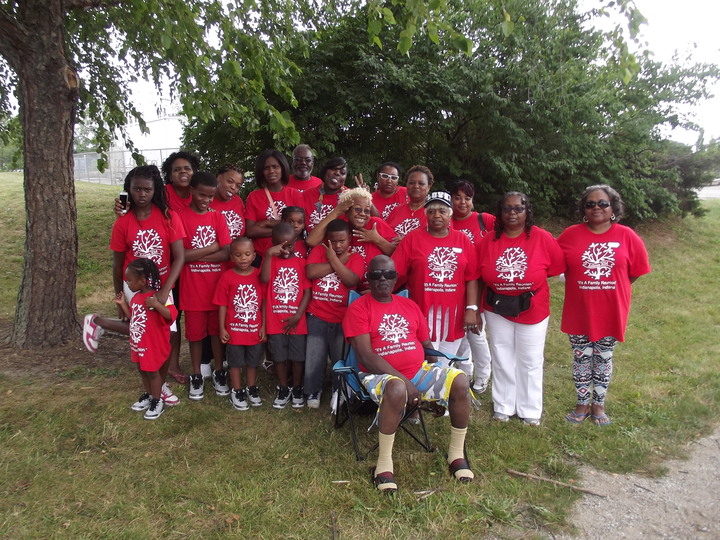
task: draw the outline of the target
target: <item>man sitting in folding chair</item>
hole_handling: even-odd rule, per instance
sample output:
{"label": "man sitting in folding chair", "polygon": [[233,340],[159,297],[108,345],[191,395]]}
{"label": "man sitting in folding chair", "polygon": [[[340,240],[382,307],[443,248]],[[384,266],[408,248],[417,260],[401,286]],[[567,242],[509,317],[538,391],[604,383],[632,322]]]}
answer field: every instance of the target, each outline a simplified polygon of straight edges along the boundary
{"label": "man sitting in folding chair", "polygon": [[392,450],[396,431],[406,406],[416,406],[421,400],[437,402],[449,409],[451,428],[448,462],[451,474],[460,482],[470,482],[474,476],[464,455],[464,444],[470,412],[469,384],[466,375],[460,370],[433,364],[437,358],[433,357],[425,358],[424,348],[431,348],[427,319],[413,301],[393,294],[397,278],[394,262],[388,256],[380,255],[370,261],[368,276],[370,293],[351,303],[343,321],[344,334],[357,354],[361,370],[360,377],[364,387],[379,406],[379,454],[374,473],[374,484],[380,491],[393,492],[398,489],[393,474]]}

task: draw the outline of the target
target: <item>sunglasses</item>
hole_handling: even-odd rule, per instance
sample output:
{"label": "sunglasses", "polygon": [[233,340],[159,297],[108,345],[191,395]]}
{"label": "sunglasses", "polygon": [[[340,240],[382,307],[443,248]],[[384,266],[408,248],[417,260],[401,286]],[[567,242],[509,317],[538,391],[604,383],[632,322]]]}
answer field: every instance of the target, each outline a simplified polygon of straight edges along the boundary
{"label": "sunglasses", "polygon": [[382,173],[378,173],[378,175],[381,179],[386,180],[390,180],[395,181],[399,180],[399,176],[397,175],[390,174],[380,172]]}
{"label": "sunglasses", "polygon": [[352,207],[352,211],[357,214],[363,214],[370,215],[372,211],[368,208],[356,207]]}
{"label": "sunglasses", "polygon": [[396,279],[398,275],[396,270],[376,270],[368,272],[368,279],[373,281],[380,280],[383,276],[387,280],[391,280]]}
{"label": "sunglasses", "polygon": [[586,209],[590,209],[595,208],[597,205],[601,208],[605,209],[611,206],[610,202],[605,200],[602,200],[598,201],[586,201],[584,206]]}
{"label": "sunglasses", "polygon": [[501,212],[508,214],[514,211],[517,215],[524,213],[526,209],[524,206],[502,206],[501,210],[503,211]]}

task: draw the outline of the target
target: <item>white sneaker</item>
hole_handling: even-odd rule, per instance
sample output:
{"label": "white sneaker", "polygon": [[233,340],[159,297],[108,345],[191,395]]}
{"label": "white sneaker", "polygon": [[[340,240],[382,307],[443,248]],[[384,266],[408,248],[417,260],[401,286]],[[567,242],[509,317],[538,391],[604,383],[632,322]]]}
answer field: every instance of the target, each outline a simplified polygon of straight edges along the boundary
{"label": "white sneaker", "polygon": [[286,405],[287,405],[291,398],[291,393],[289,387],[284,387],[276,386],[276,396],[272,404],[273,408],[278,409],[284,409]]}
{"label": "white sneaker", "polygon": [[199,374],[194,374],[190,376],[190,384],[188,394],[189,399],[198,401],[203,399],[204,395],[203,381],[203,377]]}
{"label": "white sneaker", "polygon": [[291,402],[292,408],[303,408],[305,405],[305,401],[303,391],[303,386],[295,386],[297,387],[292,387],[291,392],[292,397]]}
{"label": "white sneaker", "polygon": [[88,350],[93,353],[97,350],[100,337],[104,334],[104,329],[99,326],[94,322],[95,320],[96,314],[89,314],[84,317],[83,330],[83,342]]}
{"label": "white sneaker", "polygon": [[218,396],[224,397],[230,395],[230,389],[227,383],[227,373],[222,370],[217,370],[212,373],[212,381],[215,391]]}
{"label": "white sneaker", "polygon": [[321,392],[316,392],[314,393],[309,395],[306,402],[308,407],[309,408],[313,409],[317,409],[321,406],[320,405]]}
{"label": "white sneaker", "polygon": [[164,402],[160,399],[152,399],[149,407],[145,413],[143,417],[147,420],[154,420],[158,418],[164,411]]}
{"label": "white sneaker", "polygon": [[488,387],[488,380],[486,379],[479,379],[473,382],[472,391],[477,394],[480,394],[485,393]]}
{"label": "white sneaker", "polygon": [[231,403],[236,410],[244,411],[249,409],[246,393],[244,389],[233,389],[230,395],[230,399]]}
{"label": "white sneaker", "polygon": [[211,378],[213,369],[209,363],[208,364],[202,363],[200,366],[200,372],[203,378],[204,379]]}
{"label": "white sneaker", "polygon": [[151,396],[147,393],[143,393],[140,397],[136,402],[131,405],[131,410],[139,412],[148,409],[150,406]]}
{"label": "white sneaker", "polygon": [[257,386],[250,386],[246,388],[246,393],[251,406],[257,407],[262,405],[262,400],[259,395],[259,391]]}
{"label": "white sneaker", "polygon": [[170,406],[174,406],[178,404],[180,400],[178,396],[174,394],[174,393],[167,383],[163,383],[161,391],[161,399],[165,405]]}

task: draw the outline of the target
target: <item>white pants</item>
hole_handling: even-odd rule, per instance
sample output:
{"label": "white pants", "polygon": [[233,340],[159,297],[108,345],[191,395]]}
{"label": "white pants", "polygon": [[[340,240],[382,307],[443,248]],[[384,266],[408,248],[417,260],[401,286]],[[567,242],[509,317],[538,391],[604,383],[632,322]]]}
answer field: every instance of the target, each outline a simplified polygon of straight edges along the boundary
{"label": "white pants", "polygon": [[521,418],[540,419],[542,412],[542,396],[544,349],[549,317],[539,323],[531,325],[516,323],[492,312],[486,312],[488,334],[493,361],[492,376],[492,394],[494,405],[494,412],[512,416],[516,414]]}
{"label": "white pants", "polygon": [[467,374],[469,378],[473,378],[477,381],[488,381],[491,373],[491,355],[486,336],[485,328],[486,324],[484,313],[480,313],[483,323],[483,329],[480,334],[476,334],[470,331],[466,331],[466,336],[461,339],[456,355],[460,357],[469,357],[472,363],[473,369],[473,374]]}
{"label": "white pants", "polygon": [[[457,353],[462,339],[452,340],[446,340],[449,327],[451,323],[448,315],[446,312],[444,319],[441,312],[428,313],[428,323],[432,335],[433,326],[439,332],[445,328],[445,335],[431,342],[434,349],[445,354],[464,356]],[[472,374],[470,361],[460,363],[455,363],[451,366],[461,370],[467,375],[469,380]]]}

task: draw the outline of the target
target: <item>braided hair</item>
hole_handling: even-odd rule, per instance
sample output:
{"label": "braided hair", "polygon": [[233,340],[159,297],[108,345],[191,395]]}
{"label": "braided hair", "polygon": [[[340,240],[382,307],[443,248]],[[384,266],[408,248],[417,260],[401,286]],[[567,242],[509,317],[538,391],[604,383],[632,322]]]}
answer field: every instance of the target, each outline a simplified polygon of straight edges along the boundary
{"label": "braided hair", "polygon": [[512,191],[504,194],[502,198],[498,202],[496,211],[495,234],[495,240],[500,238],[504,230],[504,225],[502,219],[502,209],[508,198],[515,196],[519,197],[521,200],[521,204],[525,207],[526,217],[524,229],[527,238],[529,238],[534,224],[534,217],[532,208],[532,204],[528,196],[520,192]]}
{"label": "braided hair", "polygon": [[160,279],[159,270],[155,262],[148,258],[138,258],[129,263],[128,268],[131,268],[136,275],[144,277],[146,280],[148,287],[156,291],[159,291],[161,287],[161,283]]}
{"label": "braided hair", "polygon": [[154,190],[153,197],[151,202],[160,209],[164,217],[169,219],[169,205],[167,199],[166,191],[160,171],[155,165],[147,165],[133,168],[125,177],[123,190],[128,193],[129,201],[134,204],[132,197],[131,183],[134,178],[148,179],[152,181]]}

